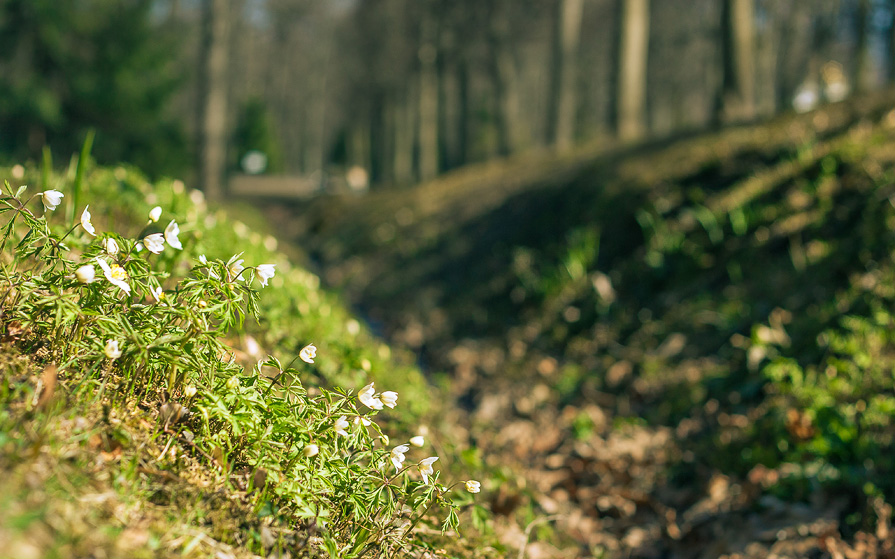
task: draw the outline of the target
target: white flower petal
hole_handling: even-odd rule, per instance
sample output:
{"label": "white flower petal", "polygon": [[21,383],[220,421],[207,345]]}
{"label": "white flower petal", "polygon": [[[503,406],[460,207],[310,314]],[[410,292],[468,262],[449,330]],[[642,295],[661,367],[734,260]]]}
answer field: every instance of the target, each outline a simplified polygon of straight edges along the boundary
{"label": "white flower petal", "polygon": [[91,222],[91,215],[89,211],[88,212],[89,205],[84,207],[85,208],[81,215],[80,220],[82,226],[91,236],[96,236],[95,229]]}
{"label": "white flower petal", "polygon": [[110,359],[114,360],[118,358],[122,355],[122,351],[119,347],[119,342],[116,340],[108,339],[106,343],[104,350],[105,355]]}
{"label": "white flower petal", "polygon": [[41,193],[41,200],[43,204],[46,211],[50,211],[55,210],[57,206],[61,203],[61,200],[64,196],[64,194],[58,191],[54,190],[48,190]]}
{"label": "white flower petal", "polygon": [[180,250],[183,248],[178,236],[179,236],[179,228],[176,222],[172,220],[165,229],[164,234],[165,239],[168,244],[174,248]]}
{"label": "white flower petal", "polygon": [[155,233],[146,236],[143,240],[145,247],[151,252],[155,254],[160,254],[164,249],[164,235],[161,233]]}
{"label": "white flower petal", "polygon": [[313,344],[309,344],[300,351],[299,357],[304,361],[309,364],[313,364],[317,349]]}
{"label": "white flower petal", "polygon": [[384,405],[388,407],[394,409],[397,403],[398,394],[393,391],[386,391],[379,394],[379,398]]}

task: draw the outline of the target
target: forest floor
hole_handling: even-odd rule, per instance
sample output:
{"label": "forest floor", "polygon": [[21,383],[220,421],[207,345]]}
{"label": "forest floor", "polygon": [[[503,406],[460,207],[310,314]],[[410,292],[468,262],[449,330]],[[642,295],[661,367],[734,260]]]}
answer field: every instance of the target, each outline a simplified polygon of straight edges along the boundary
{"label": "forest floor", "polygon": [[892,252],[890,232],[895,158],[895,95],[883,94],[798,115],[635,147],[594,148],[563,155],[544,153],[464,169],[412,189],[375,192],[362,197],[327,197],[300,204],[272,204],[264,211],[287,229],[287,236],[311,255],[325,282],[342,293],[391,343],[412,349],[455,402],[443,422],[458,439],[477,449],[494,476],[487,486],[496,542],[512,557],[675,557],[895,557],[890,508],[882,498],[872,499],[794,472],[805,465],[786,453],[821,429],[791,399],[781,398],[762,369],[777,354],[793,353],[810,362],[812,343],[844,314],[861,310],[845,293],[867,279]]}

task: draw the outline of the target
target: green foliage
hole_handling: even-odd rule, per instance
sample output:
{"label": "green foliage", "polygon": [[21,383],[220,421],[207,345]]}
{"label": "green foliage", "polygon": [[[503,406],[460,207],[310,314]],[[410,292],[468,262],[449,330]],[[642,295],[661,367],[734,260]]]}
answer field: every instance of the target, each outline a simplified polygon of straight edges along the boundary
{"label": "green foliage", "polygon": [[0,130],[0,152],[11,159],[37,159],[45,143],[58,153],[76,153],[88,128],[95,128],[97,136],[93,154],[101,162],[129,161],[160,174],[183,172],[189,163],[183,126],[170,118],[166,111],[168,100],[182,79],[174,74],[170,60],[179,40],[172,31],[152,22],[151,1],[91,0],[10,0],[0,5]]}
{"label": "green foliage", "polygon": [[[86,172],[79,166],[83,200],[91,202],[72,223],[67,217],[68,181],[51,175],[46,181],[58,189],[38,192],[6,183],[0,206],[0,314],[4,331],[13,333],[19,350],[56,366],[74,401],[101,401],[105,406],[126,409],[154,402],[158,407],[158,438],[166,444],[154,467],[177,471],[182,454],[190,454],[227,485],[242,471],[251,472],[251,504],[259,518],[272,517],[275,523],[319,531],[318,550],[334,557],[386,556],[425,543],[413,531],[419,522],[434,524],[432,514],[443,509],[443,529],[459,529],[459,509],[472,504],[465,491],[453,491],[461,482],[444,485],[435,464],[400,442],[428,404],[425,383],[414,369],[397,365],[346,312],[319,290],[319,279],[293,266],[275,251],[276,240],[253,232],[219,212],[209,213],[199,192],[188,192],[178,180],[151,186],[139,174],[124,168]],[[41,405],[26,376],[8,367],[0,385],[0,445],[5,443]],[[265,357],[252,349],[241,359],[229,344],[251,328],[272,353]],[[375,392],[373,380],[400,389],[401,405],[396,407],[397,392]],[[259,552],[268,546],[258,534],[252,549]],[[142,229],[131,226],[150,214]],[[398,444],[384,433],[391,426]],[[378,415],[388,410],[388,424]]]}

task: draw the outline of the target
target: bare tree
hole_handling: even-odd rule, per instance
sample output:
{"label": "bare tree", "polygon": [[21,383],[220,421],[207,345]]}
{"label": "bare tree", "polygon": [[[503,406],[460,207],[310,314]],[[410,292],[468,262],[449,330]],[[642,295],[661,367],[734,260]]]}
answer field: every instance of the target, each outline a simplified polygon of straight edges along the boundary
{"label": "bare tree", "polygon": [[227,93],[228,43],[230,0],[203,0],[202,9],[202,35],[200,45],[199,81],[198,134],[199,153],[198,176],[199,185],[210,200],[219,200],[222,194],[227,146]]}
{"label": "bare tree", "polygon": [[856,43],[854,55],[852,82],[856,91],[864,91],[868,89],[869,85],[869,66],[870,62],[869,43],[869,24],[870,0],[858,0],[855,18],[855,33]]}
{"label": "bare tree", "polygon": [[419,66],[419,177],[422,181],[433,179],[439,171],[439,78],[437,65],[438,57],[438,32],[436,15],[431,8],[423,11],[423,19],[421,23],[422,42],[418,50]]}
{"label": "bare tree", "polygon": [[556,6],[554,25],[550,87],[547,127],[547,142],[562,150],[570,147],[574,144],[576,116],[578,107],[577,83],[577,56],[579,47],[584,0],[559,0]]}
{"label": "bare tree", "polygon": [[754,118],[756,86],[755,77],[754,0],[724,0],[722,8],[721,34],[722,42],[722,87],[718,121],[745,120]]}
{"label": "bare tree", "polygon": [[517,87],[517,74],[513,52],[508,43],[512,32],[507,11],[509,7],[504,1],[496,1],[493,5],[488,24],[487,37],[490,59],[490,75],[494,92],[495,108],[495,118],[498,140],[498,154],[507,155],[516,151],[519,145],[518,116],[519,101]]}
{"label": "bare tree", "polygon": [[617,130],[619,138],[626,141],[641,139],[646,135],[646,106],[647,62],[650,27],[649,0],[620,0],[620,23],[617,91],[616,96],[617,120]]}

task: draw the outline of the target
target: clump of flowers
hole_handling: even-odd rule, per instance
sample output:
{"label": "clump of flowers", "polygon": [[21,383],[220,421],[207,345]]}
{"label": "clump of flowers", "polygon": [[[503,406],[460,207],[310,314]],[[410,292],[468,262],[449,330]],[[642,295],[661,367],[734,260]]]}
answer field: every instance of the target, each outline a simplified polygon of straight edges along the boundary
{"label": "clump of flowers", "polygon": [[[458,511],[470,498],[452,490],[463,483],[439,484],[438,457],[421,454],[426,441],[423,432],[395,446],[376,419],[379,410],[399,408],[398,391],[376,392],[374,381],[357,391],[304,387],[310,371],[326,370],[332,359],[313,368],[319,349],[312,342],[302,346],[288,367],[272,356],[247,369],[235,359],[223,341],[249,317],[259,319],[259,291],[253,287],[255,277],[263,288],[288,267],[272,263],[248,264],[242,252],[224,260],[193,253],[199,235],[180,239],[180,226],[171,218],[163,232],[156,232],[163,210],[161,205],[150,209],[145,230],[134,234],[98,231],[87,205],[77,219],[69,212],[68,234],[80,227],[88,234],[55,236],[48,220],[63,220],[62,212],[46,216],[63,202],[64,193],[48,189],[24,199],[25,187],[13,192],[7,183],[0,208],[9,218],[0,246],[5,258],[0,263],[10,284],[7,298],[0,301],[0,321],[16,321],[32,329],[32,335],[57,336],[52,357],[71,378],[82,375],[84,390],[93,390],[118,399],[162,397],[165,416],[159,427],[168,435],[188,423],[191,436],[187,445],[156,458],[162,461],[188,453],[226,477],[244,470],[263,470],[270,481],[252,496],[258,508],[275,508],[278,516],[295,523],[312,520],[339,549],[370,549],[393,557],[412,543],[414,525],[432,520],[432,510],[447,510],[442,529],[458,529]],[[27,206],[38,197],[45,213],[38,217]],[[308,273],[299,278],[314,291],[320,281]],[[373,369],[366,358],[357,361],[366,373]],[[471,494],[481,489],[470,480],[464,484]],[[195,210],[194,219],[201,223],[202,214]]]}

